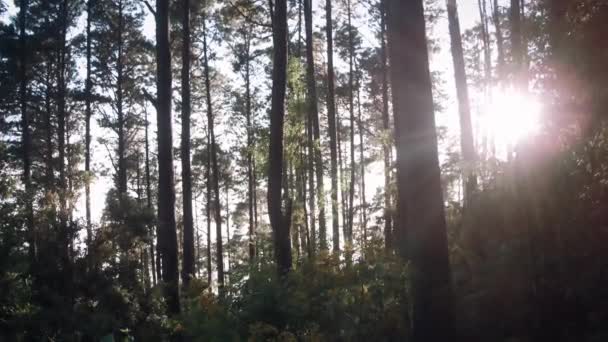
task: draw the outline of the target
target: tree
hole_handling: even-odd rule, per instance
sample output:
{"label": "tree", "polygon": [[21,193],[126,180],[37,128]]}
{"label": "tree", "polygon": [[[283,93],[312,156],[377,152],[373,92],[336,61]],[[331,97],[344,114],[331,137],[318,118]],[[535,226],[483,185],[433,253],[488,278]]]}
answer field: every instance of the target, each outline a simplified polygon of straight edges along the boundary
{"label": "tree", "polygon": [[386,40],[386,14],[387,0],[380,0],[380,31],[379,35],[380,43],[381,72],[382,86],[382,125],[386,138],[383,144],[384,180],[384,207],[383,211],[384,221],[384,231],[385,247],[390,250],[392,246],[393,239],[392,234],[393,228],[392,215],[390,211],[392,205],[390,191],[389,191],[391,180],[391,162],[392,140],[388,138],[394,136],[390,130],[389,107],[389,94],[388,65],[388,56]]}
{"label": "tree", "polygon": [[465,65],[457,6],[456,0],[447,0],[447,8],[450,34],[451,48],[459,109],[460,123],[460,136],[462,157],[465,163],[464,170],[465,185],[464,188],[464,199],[465,205],[469,205],[470,197],[475,190],[477,181],[474,171],[474,164],[476,159],[471,118],[471,114]]}
{"label": "tree", "polygon": [[222,221],[219,182],[219,172],[217,147],[214,129],[214,118],[211,94],[211,85],[208,55],[207,32],[206,19],[207,21],[206,8],[202,15],[203,37],[203,61],[205,85],[205,89],[207,108],[207,119],[210,148],[211,168],[212,173],[211,178],[213,193],[213,200],[214,218],[216,226],[216,244],[218,283],[221,291],[223,291],[224,281],[224,272],[223,249],[221,223]]}
{"label": "tree", "polygon": [[[331,164],[330,168],[332,188],[331,190],[332,212],[332,239],[334,252],[339,252],[339,224],[338,201],[338,172],[337,149],[337,137],[336,116],[335,93],[333,57],[333,35],[332,12],[332,7],[331,0],[326,0],[325,6],[326,14],[326,28],[327,50],[327,84],[328,88],[327,99],[327,109],[330,144],[330,154]],[[321,236],[321,250],[327,249],[327,246],[323,244],[323,236]]]}
{"label": "tree", "polygon": [[273,13],[273,54],[272,85],[270,121],[269,163],[268,186],[268,208],[274,243],[276,264],[279,275],[285,275],[291,270],[292,264],[290,230],[291,203],[287,203],[287,213],[283,213],[282,202],[283,156],[283,128],[285,112],[285,98],[287,78],[287,36],[288,32],[287,21],[287,0],[277,0]]}
{"label": "tree", "polygon": [[31,171],[31,160],[30,151],[31,147],[30,128],[30,121],[27,106],[27,70],[28,66],[27,61],[26,25],[28,6],[28,0],[20,0],[19,5],[19,49],[20,53],[19,72],[20,76],[19,97],[21,116],[23,176],[23,181],[25,189],[26,213],[26,225],[27,229],[29,248],[29,253],[32,260],[35,258],[35,242],[33,202],[32,198]]}
{"label": "tree", "polygon": [[158,151],[159,185],[158,203],[159,241],[162,264],[162,274],[165,285],[165,296],[169,314],[174,315],[180,312],[178,281],[179,276],[178,265],[177,236],[174,207],[175,203],[175,195],[173,171],[172,132],[171,95],[172,78],[171,73],[171,53],[169,39],[169,0],[157,0],[155,13],[156,25],[157,100]]}
{"label": "tree", "polygon": [[190,0],[182,0],[182,65],[181,77],[182,95],[182,126],[181,149],[182,173],[183,219],[183,255],[182,278],[184,285],[188,284],[191,277],[196,274],[195,267],[194,234],[194,228],[192,206],[192,181],[190,157],[190,120],[191,108],[190,99],[191,95],[190,82],[190,59],[191,55],[190,48]]}
{"label": "tree", "polygon": [[[451,285],[445,220],[439,168],[431,83],[425,28],[425,21],[422,0],[415,1],[390,1],[388,11],[389,50],[391,63],[391,73],[397,154],[398,186],[398,211],[402,222],[398,225],[400,237],[399,248],[402,254],[408,256],[412,265],[413,311],[413,341],[447,341],[452,337],[451,324]],[[441,327],[437,326],[440,321]]]}
{"label": "tree", "polygon": [[310,194],[309,197],[310,202],[311,228],[311,245],[313,252],[317,248],[314,216],[315,212],[314,207],[314,185],[313,168],[316,175],[317,189],[316,193],[317,205],[319,209],[319,240],[322,246],[327,246],[326,218],[325,215],[325,199],[323,163],[320,146],[320,134],[316,84],[315,75],[313,33],[312,0],[304,0],[304,9],[306,52],[306,76],[307,92],[308,114],[308,132],[309,142],[308,151],[310,160],[309,163],[310,172],[308,177]]}
{"label": "tree", "polygon": [[87,0],[86,5],[87,18],[86,23],[86,69],[85,92],[85,171],[86,175],[85,186],[85,211],[87,230],[87,245],[90,246],[92,237],[91,210],[91,196],[90,192],[91,172],[90,164],[91,160],[91,124],[92,110],[91,106],[92,90],[92,41],[91,32],[93,9],[93,0]]}

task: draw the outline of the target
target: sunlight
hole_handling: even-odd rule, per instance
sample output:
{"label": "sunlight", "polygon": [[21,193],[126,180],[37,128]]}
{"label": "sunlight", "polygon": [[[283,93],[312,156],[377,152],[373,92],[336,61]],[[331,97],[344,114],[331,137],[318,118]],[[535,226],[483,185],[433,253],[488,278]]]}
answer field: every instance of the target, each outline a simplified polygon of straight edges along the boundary
{"label": "sunlight", "polygon": [[532,95],[523,95],[512,90],[506,90],[502,89],[494,92],[492,100],[485,107],[482,119],[485,130],[494,143],[498,151],[506,151],[517,144],[523,139],[539,132],[540,127],[542,106],[539,100]]}

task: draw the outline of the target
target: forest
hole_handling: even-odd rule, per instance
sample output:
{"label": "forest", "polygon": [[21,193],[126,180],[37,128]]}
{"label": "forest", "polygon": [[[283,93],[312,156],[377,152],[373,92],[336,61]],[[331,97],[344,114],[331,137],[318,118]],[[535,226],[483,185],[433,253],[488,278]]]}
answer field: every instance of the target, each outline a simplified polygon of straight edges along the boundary
{"label": "forest", "polygon": [[399,341],[608,342],[608,38],[608,0],[0,0],[0,341]]}

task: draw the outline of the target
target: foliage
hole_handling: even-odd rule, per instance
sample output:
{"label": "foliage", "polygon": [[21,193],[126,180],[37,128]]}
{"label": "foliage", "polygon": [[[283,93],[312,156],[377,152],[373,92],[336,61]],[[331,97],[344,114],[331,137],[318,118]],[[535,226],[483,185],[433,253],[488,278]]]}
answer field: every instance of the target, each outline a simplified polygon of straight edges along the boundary
{"label": "foliage", "polygon": [[262,341],[280,341],[381,340],[403,340],[408,335],[408,323],[402,319],[408,316],[409,297],[405,285],[408,280],[407,268],[395,256],[386,255],[379,241],[374,241],[357,262],[348,266],[346,261],[327,254],[319,256],[315,261],[305,260],[285,279],[277,278],[275,265],[268,260],[260,260],[253,266],[244,266],[232,273],[232,284],[225,298],[219,298],[205,291],[190,300],[190,306],[184,316],[184,328],[195,341],[222,341],[239,340]]}

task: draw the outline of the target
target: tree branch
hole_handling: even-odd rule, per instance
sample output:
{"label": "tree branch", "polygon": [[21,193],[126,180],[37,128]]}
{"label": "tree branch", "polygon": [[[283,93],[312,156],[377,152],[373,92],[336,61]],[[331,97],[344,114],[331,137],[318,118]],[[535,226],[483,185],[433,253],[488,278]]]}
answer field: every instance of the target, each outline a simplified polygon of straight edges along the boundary
{"label": "tree branch", "polygon": [[155,18],[156,16],[156,12],[150,3],[146,0],[141,0],[152,14],[153,14]]}
{"label": "tree branch", "polygon": [[240,16],[244,18],[245,20],[246,21],[255,25],[262,26],[260,27],[272,28],[272,25],[266,23],[260,22],[254,19],[249,15],[245,14],[239,7],[238,5],[234,4],[230,1],[228,2],[230,6],[236,10]]}
{"label": "tree branch", "polygon": [[153,96],[144,88],[142,90],[144,98],[146,98],[157,110],[157,99]]}

